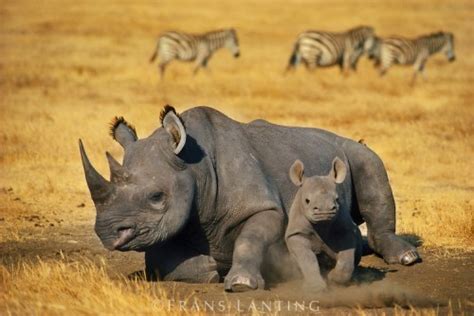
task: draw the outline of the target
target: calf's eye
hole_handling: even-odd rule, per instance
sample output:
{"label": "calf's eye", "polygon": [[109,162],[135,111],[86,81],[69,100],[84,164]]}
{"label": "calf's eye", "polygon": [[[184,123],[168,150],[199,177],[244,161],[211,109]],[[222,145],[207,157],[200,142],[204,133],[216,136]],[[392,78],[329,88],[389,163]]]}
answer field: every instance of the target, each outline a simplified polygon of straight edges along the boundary
{"label": "calf's eye", "polygon": [[306,204],[309,204],[310,202],[310,200],[309,199],[305,199]]}

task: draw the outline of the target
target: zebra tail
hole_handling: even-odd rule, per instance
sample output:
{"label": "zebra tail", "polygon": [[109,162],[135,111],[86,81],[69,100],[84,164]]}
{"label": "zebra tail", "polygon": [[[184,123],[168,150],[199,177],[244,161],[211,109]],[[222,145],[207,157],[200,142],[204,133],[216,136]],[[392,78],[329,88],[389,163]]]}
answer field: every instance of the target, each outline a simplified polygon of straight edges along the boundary
{"label": "zebra tail", "polygon": [[153,54],[150,58],[149,62],[152,63],[153,63],[156,58],[158,55],[158,50],[156,49]]}
{"label": "zebra tail", "polygon": [[154,61],[158,56],[158,51],[160,43],[160,40],[158,40],[158,42],[154,51],[152,55],[149,60],[150,63],[153,63]]}
{"label": "zebra tail", "polygon": [[287,68],[287,71],[296,66],[299,62],[299,43],[296,43],[294,47],[294,49],[291,56],[290,57]]}

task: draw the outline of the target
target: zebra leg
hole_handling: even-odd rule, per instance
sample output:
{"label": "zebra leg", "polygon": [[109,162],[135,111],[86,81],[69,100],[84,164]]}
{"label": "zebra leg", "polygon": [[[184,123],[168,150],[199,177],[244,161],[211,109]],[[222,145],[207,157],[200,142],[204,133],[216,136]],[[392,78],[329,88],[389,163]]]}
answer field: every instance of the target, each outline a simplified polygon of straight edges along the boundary
{"label": "zebra leg", "polygon": [[311,67],[309,62],[307,61],[309,60],[303,59],[302,60],[303,65],[304,63],[305,68],[308,72],[312,70],[315,67]]}
{"label": "zebra leg", "polygon": [[311,72],[315,70],[319,64],[321,57],[319,54],[314,57],[315,58],[307,59],[303,59],[303,61],[307,70],[307,71]]}
{"label": "zebra leg", "polygon": [[293,51],[289,59],[287,67],[285,72],[287,72],[292,69],[295,69],[296,67],[300,62],[301,61],[301,57],[299,49],[299,43],[296,43],[294,47]]}
{"label": "zebra leg", "polygon": [[193,73],[193,75],[196,75],[198,73],[201,66],[201,64],[197,64],[194,68]]}
{"label": "zebra leg", "polygon": [[385,75],[386,74],[388,70],[391,65],[391,61],[385,62],[385,64],[382,60],[382,64],[381,62],[379,69],[379,73],[381,77]]}
{"label": "zebra leg", "polygon": [[425,67],[425,63],[423,63],[420,68],[420,74],[421,74],[424,81],[428,80],[427,79],[425,71],[424,72]]}
{"label": "zebra leg", "polygon": [[379,63],[379,72],[380,76],[384,76],[392,64],[393,62],[393,57],[389,55],[388,56],[382,52]]}
{"label": "zebra leg", "polygon": [[202,64],[201,64],[203,68],[207,68],[208,63],[209,59],[209,58],[210,57],[206,58],[203,60]]}
{"label": "zebra leg", "polygon": [[414,72],[412,80],[411,85],[414,85],[416,81],[418,74],[423,74],[424,66],[426,62],[427,58],[426,59],[426,54],[423,54],[417,59],[414,65]]}
{"label": "zebra leg", "polygon": [[351,69],[355,72],[357,72],[357,60],[352,62],[351,63]]}
{"label": "zebra leg", "polygon": [[418,71],[415,71],[413,74],[412,79],[410,83],[410,86],[414,86],[415,85],[418,73]]}
{"label": "zebra leg", "polygon": [[202,68],[206,69],[209,73],[210,72],[210,68],[208,67],[208,63],[211,56],[207,56],[209,57],[205,58],[201,64]]}
{"label": "zebra leg", "polygon": [[343,60],[341,59],[338,63],[337,65],[339,66],[340,72],[342,75],[344,72]]}
{"label": "zebra leg", "polygon": [[351,66],[351,52],[349,51],[345,51],[347,52],[344,52],[342,64],[342,72],[345,77],[347,77],[349,74],[349,70]]}
{"label": "zebra leg", "polygon": [[164,76],[167,64],[169,63],[167,62],[160,62],[159,66],[157,67],[159,67],[160,77],[162,79],[164,79]]}
{"label": "zebra leg", "polygon": [[351,55],[350,62],[350,67],[352,71],[357,72],[357,65],[359,60],[363,53],[363,50],[358,49]]}
{"label": "zebra leg", "polygon": [[205,51],[198,52],[198,56],[196,58],[195,67],[193,73],[195,75],[196,75],[201,67],[206,67],[208,60],[210,57],[211,56],[207,50]]}
{"label": "zebra leg", "polygon": [[205,67],[203,65],[203,61],[198,61],[200,62],[197,62],[193,71],[193,75],[196,75],[199,71],[201,67]]}

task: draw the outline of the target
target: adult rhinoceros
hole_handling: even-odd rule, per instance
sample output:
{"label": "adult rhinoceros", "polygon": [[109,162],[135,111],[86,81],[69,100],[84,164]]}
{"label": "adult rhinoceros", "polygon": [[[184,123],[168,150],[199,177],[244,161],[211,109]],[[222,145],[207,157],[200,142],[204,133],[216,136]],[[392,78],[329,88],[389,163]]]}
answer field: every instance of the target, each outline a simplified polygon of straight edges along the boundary
{"label": "adult rhinoceros", "polygon": [[145,251],[146,272],[163,280],[198,282],[215,282],[228,271],[224,281],[226,291],[239,291],[265,287],[261,273],[261,266],[269,246],[282,240],[287,220],[286,213],[290,208],[296,189],[289,179],[287,170],[296,159],[304,160],[308,174],[322,174],[328,171],[334,158],[340,156],[349,167],[348,175],[342,185],[344,194],[339,197],[339,203],[350,210],[355,223],[367,222],[369,245],[389,263],[411,264],[420,259],[415,248],[395,235],[395,207],[392,193],[384,166],[378,156],[364,145],[320,129],[288,127],[275,125],[259,120],[246,124],[235,121],[215,110],[207,107],[196,107],[178,115],[172,107],[166,106],[161,114],[162,127],[157,129],[147,138],[139,139],[133,127],[122,118],[114,120],[111,134],[125,149],[123,166],[107,153],[111,172],[111,180],[107,182],[92,166],[80,142],[80,148],[86,180],[97,211],[95,230],[105,247],[111,250],[130,251]]}

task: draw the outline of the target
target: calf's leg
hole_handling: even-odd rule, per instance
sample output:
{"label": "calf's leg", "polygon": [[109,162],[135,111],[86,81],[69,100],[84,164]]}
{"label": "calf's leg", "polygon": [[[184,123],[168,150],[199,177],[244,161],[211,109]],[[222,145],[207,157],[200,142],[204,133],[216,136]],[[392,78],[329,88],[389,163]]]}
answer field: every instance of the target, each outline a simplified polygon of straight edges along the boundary
{"label": "calf's leg", "polygon": [[315,254],[312,249],[310,241],[305,237],[301,235],[291,235],[287,240],[287,245],[290,252],[296,261],[304,279],[304,284],[307,289],[315,291],[320,291],[326,289],[326,283],[322,277],[320,271],[319,263]]}
{"label": "calf's leg", "polygon": [[355,248],[350,248],[352,249],[348,249],[338,252],[336,266],[329,272],[328,277],[328,281],[339,284],[344,284],[350,281],[355,267]]}

